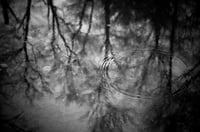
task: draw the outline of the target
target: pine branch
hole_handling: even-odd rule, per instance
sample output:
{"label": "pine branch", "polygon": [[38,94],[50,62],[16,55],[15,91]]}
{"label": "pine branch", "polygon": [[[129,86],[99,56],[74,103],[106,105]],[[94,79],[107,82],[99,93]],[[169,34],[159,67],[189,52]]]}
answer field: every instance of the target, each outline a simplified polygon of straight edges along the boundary
{"label": "pine branch", "polygon": [[15,18],[16,22],[19,22],[20,21],[18,17],[16,15],[8,3],[8,8],[13,17]]}
{"label": "pine branch", "polygon": [[[72,51],[74,48],[74,44],[76,36],[79,34],[82,27],[83,20],[85,15],[86,8],[88,4],[88,0],[85,0],[83,6],[81,13],[79,22],[79,26],[77,30],[73,35],[71,39],[71,41]],[[68,63],[70,63],[71,62],[72,52],[69,57]]]}
{"label": "pine branch", "polygon": [[[52,0],[48,0],[48,8],[51,9],[52,17],[52,22],[53,20],[52,24],[53,34],[53,38],[52,38],[54,41],[55,37],[55,25],[56,25],[58,33],[64,43],[64,44],[66,48],[67,51],[68,49],[71,55],[74,54],[76,56],[77,56],[75,52],[74,53],[73,48],[70,48],[62,32],[61,31],[59,20],[59,18],[56,11],[57,9],[56,5],[55,7]],[[52,45],[54,43],[51,43],[52,47],[56,47]]]}

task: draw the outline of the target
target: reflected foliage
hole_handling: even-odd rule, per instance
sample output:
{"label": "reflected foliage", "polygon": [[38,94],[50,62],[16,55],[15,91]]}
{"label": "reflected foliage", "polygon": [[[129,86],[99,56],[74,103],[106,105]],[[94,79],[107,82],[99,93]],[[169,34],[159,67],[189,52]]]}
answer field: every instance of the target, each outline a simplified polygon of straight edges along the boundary
{"label": "reflected foliage", "polygon": [[[81,119],[88,119],[92,132],[123,132],[128,128],[139,131],[181,131],[192,132],[198,129],[199,123],[199,107],[198,103],[199,95],[199,77],[200,71],[199,56],[200,16],[199,12],[200,2],[197,0],[185,1],[187,0],[150,0],[146,1],[142,0],[126,0],[122,1],[116,0],[78,0],[74,1],[70,0],[63,1],[49,0],[42,0],[36,1],[28,0],[24,4],[25,7],[23,13],[16,10],[21,7],[15,7],[15,1],[11,2],[4,0],[1,2],[3,18],[3,23],[7,25],[12,25],[13,29],[1,28],[0,40],[2,44],[0,56],[0,96],[6,101],[17,93],[22,93],[32,104],[35,99],[39,99],[46,95],[52,96],[57,101],[64,101],[67,107],[70,103],[74,102],[80,105],[86,105],[91,108]],[[34,24],[35,21],[41,21],[41,23]],[[37,9],[43,10],[38,14]],[[14,17],[15,21],[11,21]]]}

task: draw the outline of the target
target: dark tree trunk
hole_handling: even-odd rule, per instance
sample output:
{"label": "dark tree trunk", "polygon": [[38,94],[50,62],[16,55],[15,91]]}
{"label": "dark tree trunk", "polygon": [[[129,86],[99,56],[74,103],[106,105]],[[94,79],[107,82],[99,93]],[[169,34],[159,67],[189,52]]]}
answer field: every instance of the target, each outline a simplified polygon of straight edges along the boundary
{"label": "dark tree trunk", "polygon": [[178,9],[177,5],[177,1],[175,1],[174,3],[173,1],[174,10],[172,18],[172,25],[171,29],[170,44],[170,50],[169,48],[170,52],[169,65],[169,73],[168,88],[168,92],[171,96],[172,90],[172,62],[174,51],[174,47],[175,35],[177,23],[177,7]]}
{"label": "dark tree trunk", "polygon": [[159,45],[160,31],[160,27],[154,27],[156,28],[155,31],[155,47],[157,50]]}
{"label": "dark tree trunk", "polygon": [[26,19],[25,30],[24,43],[24,47],[23,45],[26,59],[26,62],[30,61],[29,60],[27,48],[27,44],[29,29],[29,24],[31,12],[31,6],[32,0],[28,0],[26,12]]}
{"label": "dark tree trunk", "polygon": [[110,30],[110,0],[105,0],[105,4],[104,2],[105,6],[104,5],[105,16],[105,33],[106,37],[105,44],[105,57],[108,57],[108,54],[110,46],[110,32],[109,34]]}
{"label": "dark tree trunk", "polygon": [[9,16],[8,12],[9,6],[7,0],[1,0],[2,10],[2,12],[4,20],[4,24],[7,24],[5,25],[9,24]]}

